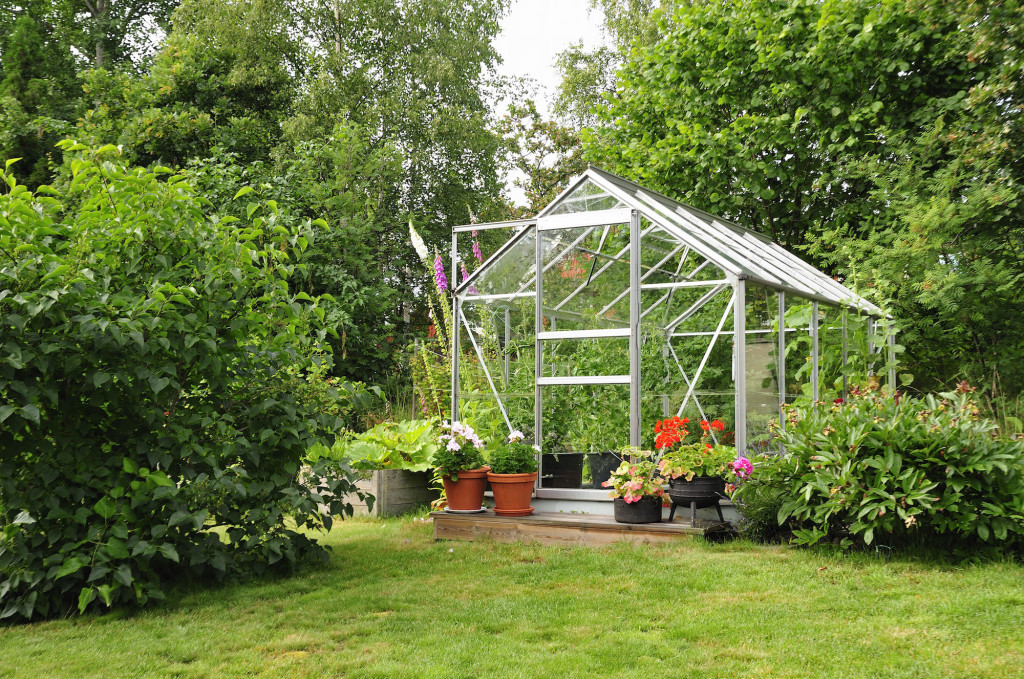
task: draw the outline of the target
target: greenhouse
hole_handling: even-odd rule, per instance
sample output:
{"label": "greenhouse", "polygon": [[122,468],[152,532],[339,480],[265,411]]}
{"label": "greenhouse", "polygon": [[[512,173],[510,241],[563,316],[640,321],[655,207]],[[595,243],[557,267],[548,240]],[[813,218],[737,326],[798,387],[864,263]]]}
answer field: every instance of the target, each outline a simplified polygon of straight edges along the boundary
{"label": "greenhouse", "polygon": [[[453,321],[460,331],[452,334],[452,419],[466,421],[486,435],[501,437],[519,429],[541,449],[536,498],[569,501],[608,499],[600,484],[619,463],[619,450],[628,445],[652,448],[656,420],[675,415],[697,421],[720,419],[726,431],[709,433],[748,455],[771,450],[770,426],[784,423],[783,406],[798,398],[842,398],[850,355],[868,356],[874,348],[854,353],[852,343],[889,343],[892,338],[875,332],[876,323],[885,318],[880,309],[764,236],[673,200],[592,166],[534,219],[454,227],[452,277],[464,273],[453,293]],[[504,228],[510,237],[472,272],[466,272],[465,247],[471,232],[480,232]]]}

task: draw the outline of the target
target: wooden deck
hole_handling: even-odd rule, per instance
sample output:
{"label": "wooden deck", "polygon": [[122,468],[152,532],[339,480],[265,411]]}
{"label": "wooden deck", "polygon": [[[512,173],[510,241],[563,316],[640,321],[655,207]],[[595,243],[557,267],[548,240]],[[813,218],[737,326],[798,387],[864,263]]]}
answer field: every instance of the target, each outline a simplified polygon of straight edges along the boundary
{"label": "wooden deck", "polygon": [[492,539],[498,542],[531,542],[548,545],[581,545],[598,546],[620,541],[640,543],[660,543],[677,541],[719,530],[728,525],[715,521],[698,520],[697,527],[692,527],[688,519],[649,524],[630,524],[618,523],[610,516],[585,514],[539,513],[524,517],[501,517],[488,510],[479,514],[454,514],[443,512],[432,512],[435,539],[464,540]]}

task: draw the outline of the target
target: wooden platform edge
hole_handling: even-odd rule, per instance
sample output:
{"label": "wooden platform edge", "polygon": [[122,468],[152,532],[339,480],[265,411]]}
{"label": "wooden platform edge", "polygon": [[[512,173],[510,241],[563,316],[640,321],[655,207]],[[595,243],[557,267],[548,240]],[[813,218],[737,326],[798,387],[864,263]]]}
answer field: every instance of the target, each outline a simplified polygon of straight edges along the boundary
{"label": "wooden platform edge", "polygon": [[525,517],[499,517],[489,510],[479,514],[452,514],[445,512],[432,512],[434,540],[470,540],[491,539],[498,542],[529,542],[546,545],[584,545],[599,546],[622,541],[647,544],[675,542],[704,534],[710,528],[717,527],[720,522],[702,521],[697,528],[680,522],[652,524],[622,524],[607,516],[540,513]]}

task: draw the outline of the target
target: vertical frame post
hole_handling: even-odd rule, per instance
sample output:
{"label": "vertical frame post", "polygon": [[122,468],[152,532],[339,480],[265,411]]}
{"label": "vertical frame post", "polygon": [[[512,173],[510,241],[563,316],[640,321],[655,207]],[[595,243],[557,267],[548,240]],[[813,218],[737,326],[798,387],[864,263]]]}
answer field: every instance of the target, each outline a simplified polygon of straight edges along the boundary
{"label": "vertical frame post", "polygon": [[461,303],[455,291],[457,284],[457,260],[458,256],[457,249],[457,234],[453,229],[452,236],[452,273],[449,285],[452,295],[452,313],[451,342],[452,346],[451,359],[452,366],[451,381],[451,420],[453,424],[459,421],[458,403],[459,399],[459,340],[461,332]]}
{"label": "vertical frame post", "polygon": [[777,379],[779,394],[779,419],[780,427],[784,432],[786,420],[784,412],[786,393],[786,375],[785,352],[786,341],[785,330],[785,293],[780,290],[777,294],[778,308],[778,316],[777,325],[778,329],[777,348]]}
{"label": "vertical frame post", "polygon": [[848,352],[848,317],[849,313],[847,309],[843,309],[842,314],[842,359],[842,397],[844,400],[848,398],[848,378],[847,374]]}
{"label": "vertical frame post", "polygon": [[[536,232],[535,247],[535,372],[535,399],[534,444],[543,450],[542,411],[542,386],[538,383],[543,374],[543,365],[542,342],[538,335],[543,331],[543,282],[542,257],[544,232],[538,228]],[[537,486],[539,489],[543,472],[543,456],[540,455],[540,466],[537,479]]]}
{"label": "vertical frame post", "polygon": [[819,355],[819,306],[817,301],[812,302],[812,314],[810,330],[812,345],[812,371],[811,375],[812,383],[812,401],[819,401],[819,370],[820,366]]}
{"label": "vertical frame post", "polygon": [[[869,357],[874,354],[877,348],[873,340],[875,329],[875,321],[874,317],[869,317],[867,320],[866,329],[868,340],[868,353]],[[874,375],[875,367],[876,364],[872,360],[867,366],[867,373],[869,376]]]}
{"label": "vertical frame post", "polygon": [[889,367],[887,377],[890,390],[895,392],[896,386],[895,351],[894,352],[895,340],[895,335],[892,331],[888,321],[886,321],[887,339],[887,360]]}
{"label": "vertical frame post", "polygon": [[733,311],[734,317],[734,364],[735,414],[735,442],[738,455],[746,455],[747,422],[746,401],[746,367],[745,363],[746,311],[745,278],[740,277],[735,280],[734,287],[736,298]]}
{"label": "vertical frame post", "polygon": [[638,448],[641,443],[641,425],[640,342],[641,297],[640,293],[641,263],[640,217],[637,210],[632,210],[630,220],[630,326],[629,343],[630,365],[630,444]]}
{"label": "vertical frame post", "polygon": [[510,311],[509,307],[505,307],[504,312],[504,356],[503,367],[504,387],[508,390],[510,379],[510,356],[509,347],[511,339],[511,324]]}

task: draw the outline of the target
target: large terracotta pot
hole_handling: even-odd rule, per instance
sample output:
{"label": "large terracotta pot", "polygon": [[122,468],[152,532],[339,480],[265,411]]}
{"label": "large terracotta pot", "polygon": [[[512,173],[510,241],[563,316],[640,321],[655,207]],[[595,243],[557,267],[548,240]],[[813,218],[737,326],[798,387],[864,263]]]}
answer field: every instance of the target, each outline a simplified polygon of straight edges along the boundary
{"label": "large terracotta pot", "polygon": [[446,496],[448,509],[455,511],[477,511],[481,509],[488,475],[490,468],[486,466],[475,470],[464,470],[457,473],[458,480],[454,482],[446,474],[442,478]]}
{"label": "large terracotta pot", "polygon": [[535,510],[531,505],[531,500],[538,472],[515,474],[496,474],[490,471],[487,475],[494,497],[495,505],[494,512],[501,516],[525,516],[530,514]]}

